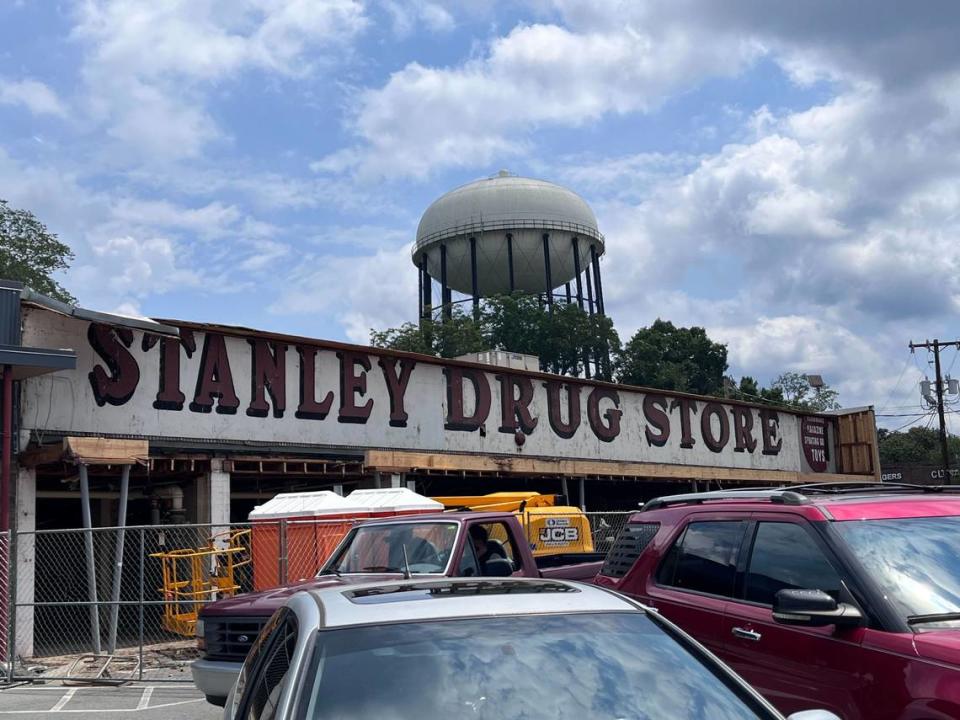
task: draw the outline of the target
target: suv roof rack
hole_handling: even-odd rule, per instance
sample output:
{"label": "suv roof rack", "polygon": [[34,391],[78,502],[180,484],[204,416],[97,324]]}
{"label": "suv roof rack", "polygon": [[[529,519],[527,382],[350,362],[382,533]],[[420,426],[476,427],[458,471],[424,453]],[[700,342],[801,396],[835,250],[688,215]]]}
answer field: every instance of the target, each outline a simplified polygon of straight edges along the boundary
{"label": "suv roof rack", "polygon": [[771,487],[738,488],[723,490],[662,496],[651,500],[642,505],[641,511],[655,510],[673,505],[695,504],[716,500],[768,500],[772,503],[792,505],[801,505],[810,503],[808,496],[825,495],[843,495],[881,493],[920,493],[924,494],[950,492],[960,492],[960,486],[926,485],[904,483],[852,482],[831,482]]}

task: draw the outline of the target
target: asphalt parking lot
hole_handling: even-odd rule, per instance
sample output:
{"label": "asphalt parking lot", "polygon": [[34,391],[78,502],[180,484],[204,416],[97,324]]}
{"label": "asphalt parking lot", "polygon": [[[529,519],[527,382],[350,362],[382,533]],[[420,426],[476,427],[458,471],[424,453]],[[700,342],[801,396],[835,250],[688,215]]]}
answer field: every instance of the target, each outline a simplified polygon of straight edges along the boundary
{"label": "asphalt parking lot", "polygon": [[45,720],[53,716],[67,715],[78,720],[103,720],[104,716],[118,720],[137,718],[150,719],[216,720],[222,717],[222,710],[206,703],[202,696],[191,684],[176,684],[132,685],[117,687],[64,686],[60,685],[20,686],[0,690],[0,719],[8,716],[28,720]]}

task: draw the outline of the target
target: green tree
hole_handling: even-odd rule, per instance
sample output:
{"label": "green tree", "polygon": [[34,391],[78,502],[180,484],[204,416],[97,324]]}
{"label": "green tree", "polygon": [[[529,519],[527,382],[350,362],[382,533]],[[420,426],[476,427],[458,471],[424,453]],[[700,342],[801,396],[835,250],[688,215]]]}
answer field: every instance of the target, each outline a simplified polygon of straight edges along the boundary
{"label": "green tree", "polygon": [[709,395],[722,395],[724,374],[727,368],[727,349],[725,345],[711,341],[702,327],[676,328],[671,322],[658,319],[650,326],[637,331],[620,353],[618,365],[618,377],[622,383]]}
{"label": "green tree", "polygon": [[[938,429],[924,427],[913,427],[906,431],[890,431],[884,428],[878,429],[878,445],[881,466],[888,464],[899,464],[918,463],[942,465],[942,453]],[[948,450],[951,460],[951,466],[955,467],[960,461],[960,438],[951,435],[948,439]]]}
{"label": "green tree", "polygon": [[381,331],[370,330],[370,342],[373,346],[450,358],[473,352],[478,352],[489,348],[482,324],[475,322],[472,317],[466,315],[458,306],[454,306],[451,318],[446,322],[422,321],[419,325],[407,322],[397,328],[392,328]]}
{"label": "green tree", "polygon": [[741,376],[739,383],[729,376],[725,378],[725,397],[741,400],[747,402],[765,402],[777,404],[787,404],[784,398],[782,390],[778,388],[765,388],[759,385],[758,381],[750,375]]}
{"label": "green tree", "polygon": [[60,241],[29,211],[11,208],[5,200],[0,199],[0,277],[19,281],[36,291],[67,303],[75,303],[76,299],[51,277],[53,273],[67,269],[74,257],[69,247]]}
{"label": "green tree", "polygon": [[584,362],[589,360],[598,377],[610,380],[612,376],[610,357],[619,353],[620,342],[611,320],[597,315],[591,316],[573,304],[555,303],[552,310],[542,304],[536,295],[516,293],[484,299],[478,321],[455,306],[448,321],[423,321],[419,326],[411,323],[382,331],[371,331],[370,340],[376,346],[448,357],[486,350],[502,350],[538,356],[542,369],[559,374],[583,374]]}
{"label": "green tree", "polygon": [[837,400],[839,393],[828,386],[816,387],[811,386],[806,375],[794,372],[784,372],[773,381],[771,388],[782,393],[784,404],[803,409],[821,412],[827,410],[835,410],[841,407]]}

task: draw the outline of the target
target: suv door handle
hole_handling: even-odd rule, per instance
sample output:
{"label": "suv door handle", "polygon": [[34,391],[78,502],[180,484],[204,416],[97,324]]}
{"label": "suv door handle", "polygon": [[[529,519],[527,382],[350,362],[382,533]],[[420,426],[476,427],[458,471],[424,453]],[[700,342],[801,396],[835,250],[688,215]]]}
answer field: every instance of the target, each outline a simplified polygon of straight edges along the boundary
{"label": "suv door handle", "polygon": [[739,627],[732,627],[732,634],[739,638],[752,641],[757,641],[761,640],[762,635],[758,632]]}

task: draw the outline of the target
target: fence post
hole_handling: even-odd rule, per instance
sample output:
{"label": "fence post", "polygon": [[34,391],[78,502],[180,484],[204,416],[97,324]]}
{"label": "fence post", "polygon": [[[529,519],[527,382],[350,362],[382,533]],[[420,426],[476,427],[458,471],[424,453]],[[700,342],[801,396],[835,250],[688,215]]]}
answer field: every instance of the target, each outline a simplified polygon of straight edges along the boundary
{"label": "fence post", "polygon": [[96,573],[90,501],[88,475],[88,469],[86,463],[81,463],[79,469],[86,558],[88,591],[88,600],[91,604],[90,609],[91,637],[94,655],[101,655],[99,619],[99,609],[97,601]]}
{"label": "fence post", "polygon": [[127,507],[130,469],[131,465],[124,465],[122,470],[118,517],[118,524],[115,554],[114,572],[112,580],[112,587],[110,613],[110,621],[108,633],[108,654],[114,654],[116,647],[119,613],[119,604],[121,588]]}
{"label": "fence post", "polygon": [[279,566],[278,581],[279,585],[283,585],[287,584],[288,564],[288,551],[287,520],[281,518],[279,531],[278,535],[279,539]]}
{"label": "fence post", "polygon": [[145,537],[146,529],[141,527],[140,532],[139,573],[138,631],[138,640],[139,644],[138,651],[138,680],[143,681],[143,658],[144,636],[144,574],[145,552]]}

